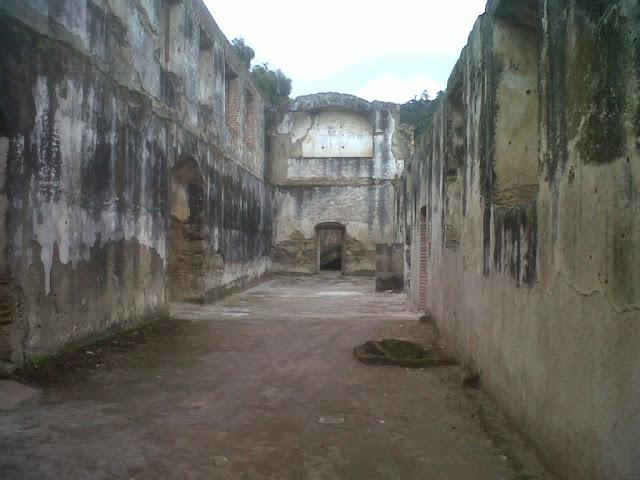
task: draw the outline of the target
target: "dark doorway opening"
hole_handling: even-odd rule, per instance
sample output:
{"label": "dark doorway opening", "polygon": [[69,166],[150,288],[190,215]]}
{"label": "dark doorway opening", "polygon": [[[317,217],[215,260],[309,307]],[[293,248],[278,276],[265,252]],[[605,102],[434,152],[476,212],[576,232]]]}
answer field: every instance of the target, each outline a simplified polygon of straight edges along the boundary
{"label": "dark doorway opening", "polygon": [[329,271],[342,272],[344,268],[344,264],[343,259],[344,255],[343,246],[345,227],[338,223],[323,223],[316,226],[317,248],[317,271]]}
{"label": "dark doorway opening", "polygon": [[341,252],[337,254],[338,256],[334,259],[336,260],[329,261],[324,262],[326,263],[321,264],[321,270],[332,271],[342,271],[342,259]]}

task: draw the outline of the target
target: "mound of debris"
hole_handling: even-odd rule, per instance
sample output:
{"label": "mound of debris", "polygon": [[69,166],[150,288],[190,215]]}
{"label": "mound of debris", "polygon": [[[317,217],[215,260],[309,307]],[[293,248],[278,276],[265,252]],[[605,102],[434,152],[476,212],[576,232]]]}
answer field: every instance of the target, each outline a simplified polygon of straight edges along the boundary
{"label": "mound of debris", "polygon": [[386,339],[381,341],[369,341],[354,348],[353,352],[355,357],[360,361],[367,364],[378,365],[390,365],[409,368],[420,368],[450,365],[457,365],[458,361],[440,348],[425,348],[420,344],[408,341],[395,339]]}

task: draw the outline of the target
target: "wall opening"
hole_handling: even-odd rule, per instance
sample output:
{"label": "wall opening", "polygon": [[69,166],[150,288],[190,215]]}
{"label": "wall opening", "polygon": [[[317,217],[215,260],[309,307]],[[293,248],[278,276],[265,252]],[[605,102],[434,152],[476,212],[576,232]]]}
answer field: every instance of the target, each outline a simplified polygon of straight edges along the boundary
{"label": "wall opening", "polygon": [[245,113],[244,136],[244,141],[247,146],[253,149],[256,147],[257,131],[257,120],[256,103],[254,95],[249,90],[245,90]]}
{"label": "wall opening", "polygon": [[459,247],[461,240],[463,213],[465,198],[464,169],[466,153],[466,127],[465,112],[463,102],[463,96],[462,77],[457,77],[455,82],[450,83],[444,102],[445,134],[444,157],[444,243],[446,248],[455,249]]}
{"label": "wall opening", "polygon": [[420,211],[419,225],[420,231],[420,253],[419,276],[419,307],[423,309],[427,309],[428,287],[428,265],[429,239],[427,221],[426,206],[423,206]]}
{"label": "wall opening", "polygon": [[233,135],[237,135],[239,131],[240,96],[240,88],[238,76],[227,63],[225,66],[225,120],[227,128]]}
{"label": "wall opening", "polygon": [[170,301],[189,301],[200,300],[204,294],[206,270],[205,265],[207,239],[204,226],[205,212],[205,187],[202,173],[195,159],[188,155],[182,155],[175,168],[171,171],[169,198],[169,225],[167,239],[167,292]]}
{"label": "wall opening", "polygon": [[199,44],[198,73],[198,99],[200,103],[210,107],[213,107],[214,86],[214,56],[213,41],[205,30],[200,29]]}
{"label": "wall opening", "polygon": [[161,49],[160,56],[160,61],[166,70],[175,70],[170,65],[175,56],[174,48],[176,48],[180,30],[178,6],[182,3],[182,0],[161,0],[159,20],[160,28],[160,45]]}
{"label": "wall opening", "polygon": [[495,152],[493,196],[495,204],[510,206],[531,203],[537,196],[539,185],[539,66],[541,46],[540,22],[537,1],[532,0],[522,1],[503,1],[496,13],[493,33],[495,70],[500,72],[495,91],[496,114],[495,131]]}
{"label": "wall opening", "polygon": [[342,224],[330,222],[316,225],[317,251],[317,263],[316,272],[325,271],[344,272],[344,242],[345,228]]}

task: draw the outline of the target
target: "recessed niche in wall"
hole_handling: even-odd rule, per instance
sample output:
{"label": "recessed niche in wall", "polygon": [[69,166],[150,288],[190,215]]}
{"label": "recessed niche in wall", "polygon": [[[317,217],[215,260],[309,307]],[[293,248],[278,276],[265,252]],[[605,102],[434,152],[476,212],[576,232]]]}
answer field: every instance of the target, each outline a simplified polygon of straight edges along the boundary
{"label": "recessed niche in wall", "polygon": [[214,76],[214,54],[213,41],[204,29],[200,29],[199,44],[198,71],[198,99],[200,103],[209,106],[213,106],[213,97],[215,89]]}
{"label": "recessed niche in wall", "polygon": [[[504,1],[500,11],[496,12],[497,18],[494,25],[495,70],[501,73],[496,85],[495,110],[495,144],[493,197],[496,204],[509,205],[528,203],[536,197],[538,190],[539,152],[539,89],[538,82],[540,47],[539,20],[537,16],[537,2],[529,0],[517,1]],[[529,5],[528,9],[522,9],[522,3]],[[509,12],[520,12],[517,17]]]}
{"label": "recessed niche in wall", "polygon": [[227,127],[232,133],[237,134],[239,130],[240,95],[240,88],[238,75],[234,72],[230,66],[226,63],[225,68],[225,119]]}
{"label": "recessed niche in wall", "polygon": [[160,29],[159,33],[160,39],[160,62],[166,70],[176,71],[176,62],[180,47],[184,42],[180,40],[183,35],[180,26],[180,20],[184,14],[182,0],[161,0],[160,5],[160,17],[159,21],[160,25]]}
{"label": "recessed niche in wall", "polygon": [[199,299],[204,292],[205,264],[205,246],[206,240],[204,224],[205,214],[205,195],[203,175],[195,159],[189,155],[181,155],[176,166],[171,172],[169,186],[169,226],[167,234],[167,288],[169,299],[173,301]]}
{"label": "recessed niche in wall", "polygon": [[298,148],[296,157],[311,158],[334,158],[338,157],[351,158],[373,158],[373,127],[370,120],[356,112],[345,109],[328,109],[315,112],[295,112],[294,117],[294,125],[292,135],[293,144]]}
{"label": "recessed niche in wall", "polygon": [[251,91],[247,89],[245,92],[245,107],[244,111],[245,115],[244,132],[244,141],[247,146],[251,148],[256,148],[257,130],[257,115],[255,98]]}
{"label": "recessed niche in wall", "polygon": [[460,245],[463,213],[464,179],[464,170],[466,150],[466,134],[465,111],[463,105],[463,97],[462,78],[458,78],[456,82],[451,82],[444,102],[443,113],[446,132],[445,136],[444,155],[444,233],[445,247],[450,248],[456,248]]}

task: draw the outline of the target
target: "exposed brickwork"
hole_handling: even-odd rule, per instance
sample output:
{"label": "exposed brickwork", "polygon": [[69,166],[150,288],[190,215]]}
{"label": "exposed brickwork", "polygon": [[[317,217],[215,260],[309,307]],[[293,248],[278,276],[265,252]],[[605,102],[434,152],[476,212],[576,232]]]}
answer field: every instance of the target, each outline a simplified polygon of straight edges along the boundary
{"label": "exposed brickwork", "polygon": [[239,80],[236,74],[228,69],[225,78],[225,119],[227,127],[232,134],[237,135],[239,132],[240,95]]}
{"label": "exposed brickwork", "polygon": [[420,220],[420,263],[419,286],[419,305],[421,309],[427,309],[428,285],[428,252],[429,248],[428,241],[426,215],[422,213]]}
{"label": "exposed brickwork", "polygon": [[257,115],[255,98],[249,90],[245,90],[245,113],[244,136],[244,141],[246,146],[255,150],[257,137]]}

